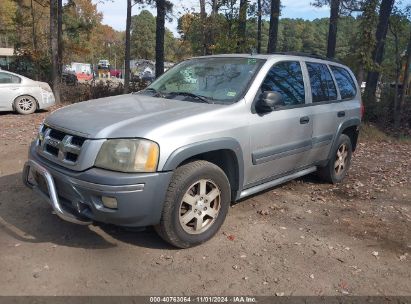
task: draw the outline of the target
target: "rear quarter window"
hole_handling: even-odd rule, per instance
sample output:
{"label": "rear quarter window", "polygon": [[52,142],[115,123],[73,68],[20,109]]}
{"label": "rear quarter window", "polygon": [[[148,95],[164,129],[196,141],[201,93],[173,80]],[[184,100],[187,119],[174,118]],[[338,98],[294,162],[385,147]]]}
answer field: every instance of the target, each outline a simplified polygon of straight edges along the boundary
{"label": "rear quarter window", "polygon": [[340,91],[341,98],[344,99],[350,99],[354,98],[357,92],[354,80],[353,79],[347,69],[340,67],[334,66],[330,66],[335,78]]}
{"label": "rear quarter window", "polygon": [[337,91],[333,80],[330,72],[327,65],[321,63],[305,62],[308,70],[310,80],[312,95],[312,102],[315,103],[320,102],[337,100]]}

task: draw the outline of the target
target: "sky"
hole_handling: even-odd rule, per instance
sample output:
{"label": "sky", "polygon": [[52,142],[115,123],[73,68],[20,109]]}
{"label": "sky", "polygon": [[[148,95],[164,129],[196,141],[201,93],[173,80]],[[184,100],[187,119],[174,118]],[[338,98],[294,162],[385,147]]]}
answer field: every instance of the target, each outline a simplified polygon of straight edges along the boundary
{"label": "sky", "polygon": [[[311,20],[318,18],[327,17],[329,16],[329,8],[327,7],[317,8],[310,5],[311,0],[282,0],[281,2],[283,7],[281,13],[281,18],[301,18]],[[124,31],[126,22],[126,0],[119,0],[99,1],[95,0],[98,10],[103,13],[103,23],[109,25],[119,31]],[[182,1],[173,1],[174,5],[172,17],[173,21],[171,22],[167,22],[166,26],[177,36],[177,20],[187,9],[192,10],[199,11],[199,0],[186,0]],[[132,15],[136,15],[142,10],[137,5],[132,8]],[[155,16],[155,9],[148,8],[152,12]]]}

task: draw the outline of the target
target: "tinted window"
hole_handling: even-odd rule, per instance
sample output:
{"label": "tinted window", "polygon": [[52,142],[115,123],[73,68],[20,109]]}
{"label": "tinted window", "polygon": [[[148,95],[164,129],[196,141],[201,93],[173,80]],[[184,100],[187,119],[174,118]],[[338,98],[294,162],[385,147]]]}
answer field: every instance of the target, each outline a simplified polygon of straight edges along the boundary
{"label": "tinted window", "polygon": [[268,73],[263,83],[261,88],[262,92],[269,91],[274,91],[279,93],[282,95],[284,103],[287,105],[305,104],[305,95],[303,77],[301,67],[299,62],[293,62],[281,62],[272,67]]}
{"label": "tinted window", "polygon": [[315,102],[329,101],[337,99],[337,93],[335,85],[330,72],[329,72],[328,68],[325,64],[315,63],[307,63],[307,68],[309,73],[312,93],[312,101]]}
{"label": "tinted window", "polygon": [[348,99],[353,98],[356,94],[356,87],[354,82],[349,72],[345,69],[340,67],[332,66],[331,67],[333,73],[340,91],[341,98],[344,99]]}
{"label": "tinted window", "polygon": [[18,83],[21,81],[19,77],[6,73],[4,73],[0,72],[0,84]]}

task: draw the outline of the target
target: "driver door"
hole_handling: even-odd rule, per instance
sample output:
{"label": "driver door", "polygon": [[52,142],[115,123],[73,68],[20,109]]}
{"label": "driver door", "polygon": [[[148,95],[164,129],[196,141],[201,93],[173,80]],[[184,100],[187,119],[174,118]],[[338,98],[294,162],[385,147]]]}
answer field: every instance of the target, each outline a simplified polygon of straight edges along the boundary
{"label": "driver door", "polygon": [[266,91],[274,91],[280,93],[283,101],[283,105],[267,113],[260,113],[256,110],[251,116],[250,127],[250,137],[251,165],[247,173],[247,182],[248,186],[253,186],[274,179],[305,166],[309,164],[309,152],[312,146],[312,140],[313,124],[311,115],[307,114],[305,106],[309,96],[306,91],[306,77],[304,77],[303,68],[301,62],[297,61],[283,61],[274,64],[267,74],[256,97],[254,104],[258,101],[260,94]]}

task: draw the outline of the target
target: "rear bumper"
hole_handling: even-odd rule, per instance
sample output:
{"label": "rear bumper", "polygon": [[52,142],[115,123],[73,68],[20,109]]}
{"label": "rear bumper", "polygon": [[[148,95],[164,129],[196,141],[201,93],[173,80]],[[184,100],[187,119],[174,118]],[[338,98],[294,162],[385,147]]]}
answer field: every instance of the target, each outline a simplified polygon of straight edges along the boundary
{"label": "rear bumper", "polygon": [[55,104],[55,98],[53,93],[48,91],[42,90],[41,95],[41,101],[39,101],[39,108],[41,109],[45,109],[50,107]]}
{"label": "rear bumper", "polygon": [[[25,165],[23,173],[23,182],[49,202],[58,216],[65,220],[78,224],[88,224],[94,221],[113,224],[121,226],[140,227],[158,224],[160,219],[166,192],[173,172],[163,172],[147,174],[132,174],[120,173],[94,168],[81,172],[77,172],[61,168],[37,155],[31,147],[28,161]],[[106,208],[101,201],[103,196],[117,199],[117,209]],[[33,181],[32,172],[36,172],[44,178],[45,184],[42,186]]]}

